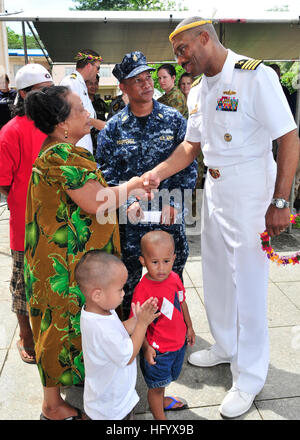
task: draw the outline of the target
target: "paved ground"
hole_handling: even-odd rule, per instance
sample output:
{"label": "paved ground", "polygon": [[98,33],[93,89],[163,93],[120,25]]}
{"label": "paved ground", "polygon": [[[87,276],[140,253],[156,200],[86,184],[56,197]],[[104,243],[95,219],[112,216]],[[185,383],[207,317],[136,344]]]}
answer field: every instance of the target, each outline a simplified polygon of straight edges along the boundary
{"label": "paved ground", "polygon": [[[300,266],[279,267],[272,263],[270,273],[269,296],[269,325],[271,352],[271,359],[268,377],[264,389],[256,398],[252,409],[244,416],[239,418],[243,420],[300,420]],[[28,365],[21,361],[16,346],[18,331],[15,315],[11,311],[11,302],[9,290],[9,283],[11,272],[11,261],[8,237],[8,228],[9,212],[0,206],[0,416],[0,420],[39,420],[42,397],[42,390],[36,365]],[[228,365],[221,365],[208,369],[189,366],[186,362],[178,382],[170,384],[167,390],[168,394],[185,397],[189,404],[189,409],[184,411],[169,413],[169,420],[222,420],[217,410],[231,384],[231,375]],[[189,235],[191,254],[187,264],[184,277],[187,291],[187,300],[197,336],[195,350],[207,347],[213,342],[208,326],[203,303],[203,288],[201,270],[201,260],[198,231],[190,228],[189,232],[196,235]],[[141,398],[137,408],[137,420],[152,420],[152,416],[147,406],[146,395],[146,388],[140,373],[138,372],[137,391]],[[275,242],[274,247],[286,254],[288,250],[294,251],[300,249],[300,230],[289,235],[285,234]],[[72,387],[63,389],[67,399],[78,407],[82,406],[82,388]],[[188,349],[187,355],[192,350]]]}

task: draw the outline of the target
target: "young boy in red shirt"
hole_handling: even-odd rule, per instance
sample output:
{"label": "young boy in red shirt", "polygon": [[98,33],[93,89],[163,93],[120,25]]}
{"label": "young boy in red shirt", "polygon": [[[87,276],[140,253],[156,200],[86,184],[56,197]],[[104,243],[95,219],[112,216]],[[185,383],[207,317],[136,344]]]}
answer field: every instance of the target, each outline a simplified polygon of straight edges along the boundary
{"label": "young boy in red shirt", "polygon": [[132,301],[136,304],[138,300],[141,304],[154,294],[158,299],[158,305],[161,315],[149,325],[140,355],[140,364],[148,389],[148,401],[153,417],[157,420],[166,420],[164,410],[178,410],[187,408],[187,403],[170,396],[165,396],[165,387],[172,381],[176,380],[180,374],[184,358],[187,339],[188,345],[195,345],[195,335],[185,298],[185,289],[178,275],[171,270],[176,256],[173,236],[164,231],[156,230],[147,233],[142,237],[140,262],[149,271],[143,277],[135,289]]}

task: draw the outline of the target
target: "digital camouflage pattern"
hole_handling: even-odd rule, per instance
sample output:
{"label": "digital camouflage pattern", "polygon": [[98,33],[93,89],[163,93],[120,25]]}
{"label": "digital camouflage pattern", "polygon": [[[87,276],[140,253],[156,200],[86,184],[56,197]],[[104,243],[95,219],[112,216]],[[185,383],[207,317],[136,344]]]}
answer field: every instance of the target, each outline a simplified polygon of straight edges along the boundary
{"label": "digital camouflage pattern", "polygon": [[85,300],[74,278],[74,272],[76,265],[84,253],[92,249],[101,249],[109,253],[120,254],[118,225],[112,224],[99,225],[95,216],[88,214],[76,205],[68,196],[65,190],[81,188],[89,179],[98,180],[103,186],[107,185],[91,154],[85,149],[66,143],[48,145],[43,148],[34,164],[27,197],[24,270],[26,295],[34,338],[37,363],[43,386],[69,385],[81,383],[84,378],[84,369],[81,346],[80,323],[80,312]]}
{"label": "digital camouflage pattern", "polygon": [[158,97],[158,102],[176,109],[187,119],[188,117],[188,109],[186,99],[184,95],[181,91],[180,89],[175,86],[167,93],[166,93],[159,98]]}
{"label": "digital camouflage pattern", "polygon": [[[149,116],[144,127],[139,120],[130,110],[130,104],[110,119],[103,130],[99,133],[96,157],[108,185],[116,186],[123,181],[127,181],[132,177],[141,175],[169,157],[176,148],[184,139],[186,130],[186,120],[174,109],[159,103],[153,99],[153,111]],[[123,224],[126,219],[126,208],[137,199],[129,197],[126,206],[120,207],[120,226],[122,257],[128,271],[128,280],[124,288],[125,296],[123,303],[124,318],[128,312],[134,288],[141,276],[142,267],[138,259],[140,252],[140,237],[152,229],[162,229],[161,225],[152,223],[144,224],[140,223],[136,224]],[[180,213],[177,217],[178,224],[166,227],[167,231],[173,235],[176,245],[176,257],[174,270],[181,276],[186,261],[188,257],[188,246],[185,234],[185,226],[183,220],[183,189],[194,189],[197,176],[197,160],[178,173],[161,182],[159,191],[165,190],[172,191],[176,190],[180,193],[182,202],[178,203],[171,199],[168,204],[175,207]],[[161,200],[157,194],[151,202],[139,201],[143,211],[151,211],[161,210]]]}

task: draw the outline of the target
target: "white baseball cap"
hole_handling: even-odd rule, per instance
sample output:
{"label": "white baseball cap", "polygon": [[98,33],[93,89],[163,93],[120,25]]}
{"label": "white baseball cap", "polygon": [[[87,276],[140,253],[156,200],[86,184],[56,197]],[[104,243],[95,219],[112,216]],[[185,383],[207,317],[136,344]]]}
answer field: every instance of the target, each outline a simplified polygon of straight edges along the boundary
{"label": "white baseball cap", "polygon": [[39,64],[27,64],[18,70],[15,79],[16,86],[17,90],[21,90],[28,87],[41,83],[51,81],[49,82],[54,82],[50,74],[46,68]]}

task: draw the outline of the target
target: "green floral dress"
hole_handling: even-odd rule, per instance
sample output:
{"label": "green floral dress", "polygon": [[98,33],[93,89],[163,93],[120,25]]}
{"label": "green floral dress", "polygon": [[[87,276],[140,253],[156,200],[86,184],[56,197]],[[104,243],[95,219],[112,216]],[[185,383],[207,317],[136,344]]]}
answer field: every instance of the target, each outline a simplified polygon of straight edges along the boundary
{"label": "green floral dress", "polygon": [[92,155],[85,149],[66,143],[60,144],[49,144],[43,147],[34,165],[27,195],[24,268],[26,292],[34,338],[37,363],[43,386],[50,387],[61,385],[69,385],[81,383],[84,378],[84,369],[81,345],[80,324],[80,312],[84,302],[84,298],[74,278],[74,272],[76,265],[84,253],[92,249],[100,249],[109,253],[120,254],[119,233],[118,224],[98,224],[95,215],[88,214],[75,204],[67,194],[65,190],[81,188],[89,179],[98,180],[103,186],[107,185]]}

